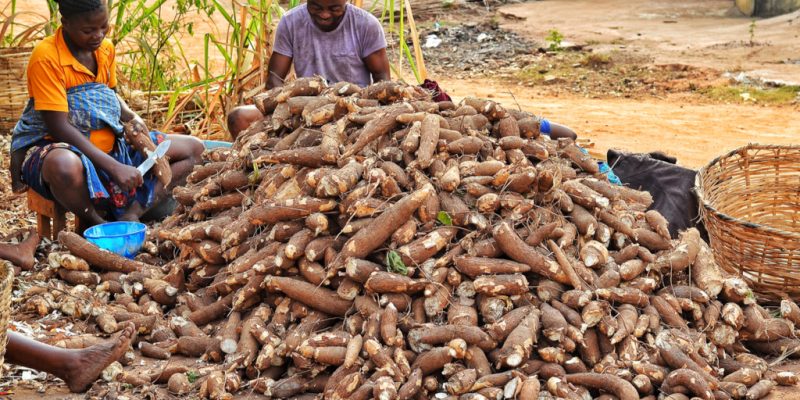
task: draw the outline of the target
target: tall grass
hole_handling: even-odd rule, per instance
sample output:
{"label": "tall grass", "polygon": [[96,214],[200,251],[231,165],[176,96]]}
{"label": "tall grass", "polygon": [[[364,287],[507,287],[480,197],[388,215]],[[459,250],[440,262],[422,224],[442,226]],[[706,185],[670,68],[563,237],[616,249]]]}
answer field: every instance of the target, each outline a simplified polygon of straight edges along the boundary
{"label": "tall grass", "polygon": [[[267,79],[267,67],[272,48],[273,33],[278,21],[286,11],[299,5],[299,0],[240,0],[107,0],[111,24],[108,36],[116,45],[119,80],[132,92],[146,100],[146,105],[138,111],[148,114],[157,111],[151,120],[164,130],[173,125],[188,125],[194,134],[212,134],[222,129],[225,112],[265,89]],[[412,52],[407,42],[410,24],[413,43],[418,41],[411,17],[409,0],[374,0],[366,7],[373,12],[383,1],[381,18],[388,40],[398,45],[392,49],[392,69],[396,78],[402,78],[408,69],[417,81],[424,79],[424,66],[417,51]],[[4,18],[5,24],[0,23],[0,35],[3,45],[19,43],[21,39],[39,38],[53,33],[59,23],[56,0],[47,0],[49,16],[40,16],[41,21],[33,27],[13,23],[13,18]],[[210,24],[218,22],[216,31],[196,33],[195,20]],[[187,41],[203,44],[200,58],[188,56]],[[12,0],[3,15],[17,16],[17,0]]]}
{"label": "tall grass", "polygon": [[[109,7],[114,27],[109,36],[118,46],[120,73],[130,88],[141,91],[148,99],[147,111],[150,109],[150,99],[161,96],[161,127],[166,130],[173,122],[186,122],[178,115],[191,106],[196,110],[190,117],[195,123],[191,130],[198,132],[221,127],[221,119],[228,110],[251,92],[263,90],[266,74],[259,71],[266,67],[271,48],[271,28],[285,11],[274,0],[242,0],[238,1],[206,0],[149,1],[141,0],[110,0]],[[219,32],[196,33],[193,21],[211,22],[222,20],[224,29]],[[200,41],[203,45],[202,59],[190,59],[184,45],[187,40]]]}
{"label": "tall grass", "polygon": [[[224,126],[222,119],[225,113],[245,99],[265,89],[267,80],[266,70],[272,47],[272,34],[274,27],[285,11],[275,0],[248,0],[233,4],[229,11],[225,2],[211,0],[209,14],[219,13],[227,23],[227,29],[222,37],[218,37],[212,33],[206,33],[203,38],[204,50],[203,69],[204,79],[207,83],[202,86],[203,94],[199,99],[206,118],[201,124],[200,129],[208,130],[212,124]],[[224,66],[219,74],[215,76],[210,64],[215,55],[224,59]],[[295,0],[289,7],[297,4]]]}
{"label": "tall grass", "polygon": [[[48,17],[32,12],[17,12],[17,0],[12,0],[0,10],[0,48],[9,48],[30,46],[36,40],[44,35],[44,31],[48,26]],[[23,18],[31,19],[34,22],[24,23],[19,20]]]}
{"label": "tall grass", "polygon": [[[213,134],[224,127],[224,117],[227,111],[265,89],[267,80],[267,67],[272,48],[273,33],[278,21],[286,11],[300,4],[300,0],[289,0],[283,8],[276,0],[192,0],[193,7],[210,19],[219,16],[226,24],[225,30],[216,34],[210,32],[202,34],[203,60],[188,60],[180,40],[174,39],[166,52],[162,49],[162,62],[167,63],[171,60],[163,54],[175,54],[175,60],[184,62],[179,69],[191,71],[189,78],[184,74],[181,82],[161,81],[169,87],[156,86],[158,91],[170,93],[164,128],[175,121],[186,106],[196,105],[200,111],[194,132]],[[418,45],[418,37],[413,22],[409,0],[383,0],[382,19],[388,39],[397,39],[397,54],[392,69],[396,78],[402,78],[407,65],[416,80],[420,83],[425,77],[425,71]],[[409,27],[411,28],[412,41],[417,45],[413,53],[406,42]],[[133,32],[132,36],[140,36],[148,32],[138,29]],[[117,0],[141,4],[142,0]],[[193,33],[180,31],[175,37]],[[375,8],[380,0],[373,1],[371,8]],[[125,33],[124,27],[119,34]]]}
{"label": "tall grass", "polygon": [[[397,79],[403,79],[404,72],[403,72],[406,62],[418,84],[427,78],[421,51],[419,45],[419,38],[416,29],[410,0],[383,0],[383,6],[380,19],[386,27],[385,32],[388,40],[395,38],[397,43],[397,55],[393,57],[395,62],[391,66],[392,71]],[[407,43],[407,34],[409,34],[414,46],[414,52],[413,54]],[[377,0],[371,7],[373,11],[377,5]]]}

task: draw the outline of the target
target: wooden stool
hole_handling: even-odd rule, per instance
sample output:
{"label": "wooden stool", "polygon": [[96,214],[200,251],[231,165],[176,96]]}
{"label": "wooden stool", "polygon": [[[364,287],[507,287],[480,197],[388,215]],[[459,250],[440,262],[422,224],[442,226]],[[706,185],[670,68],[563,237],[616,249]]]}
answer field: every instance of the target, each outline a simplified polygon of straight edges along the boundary
{"label": "wooden stool", "polygon": [[[36,212],[37,216],[37,232],[40,237],[46,237],[56,241],[59,232],[67,228],[66,211],[61,205],[53,201],[46,199],[31,189],[27,190],[27,205],[30,210]],[[76,215],[75,220],[75,226],[79,226],[79,221]]]}

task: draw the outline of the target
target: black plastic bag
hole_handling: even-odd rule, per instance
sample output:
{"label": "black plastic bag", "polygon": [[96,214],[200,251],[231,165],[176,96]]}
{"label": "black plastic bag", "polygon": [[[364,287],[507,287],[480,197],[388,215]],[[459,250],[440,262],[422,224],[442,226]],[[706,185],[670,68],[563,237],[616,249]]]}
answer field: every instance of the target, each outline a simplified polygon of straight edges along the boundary
{"label": "black plastic bag", "polygon": [[676,160],[661,153],[641,154],[624,153],[613,150],[609,150],[607,154],[608,163],[624,185],[639,190],[647,191],[653,196],[654,202],[650,208],[659,211],[669,222],[669,231],[674,239],[679,232],[692,227],[697,227],[703,237],[708,238],[699,216],[698,200],[694,191],[695,178],[697,171],[673,164]]}

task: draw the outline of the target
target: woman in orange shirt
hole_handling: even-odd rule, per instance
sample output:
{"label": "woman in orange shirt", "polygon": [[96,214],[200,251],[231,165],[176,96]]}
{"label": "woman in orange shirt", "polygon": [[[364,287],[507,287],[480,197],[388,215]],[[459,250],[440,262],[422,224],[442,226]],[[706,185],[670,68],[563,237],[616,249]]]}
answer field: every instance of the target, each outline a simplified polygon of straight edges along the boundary
{"label": "woman in orange shirt", "polygon": [[[144,178],[135,167],[145,159],[143,155],[128,147],[122,135],[123,123],[145,124],[116,94],[116,69],[114,45],[105,38],[108,28],[108,12],[104,0],[59,0],[62,25],[55,34],[43,40],[33,51],[28,68],[29,102],[12,135],[12,182],[19,191],[25,184],[46,198],[54,199],[89,225],[101,224],[107,219],[136,220],[149,208],[166,198],[167,190],[149,172]],[[173,178],[171,186],[182,185],[204,149],[200,141],[193,137],[150,132],[155,143],[170,139],[172,143],[167,153],[172,169]]]}
{"label": "woman in orange shirt", "polygon": [[[112,43],[104,39],[108,26],[108,14],[103,0],[58,0],[63,25],[54,36],[47,38],[34,49],[28,72],[30,101],[12,136],[12,179],[18,184],[20,179],[42,195],[53,198],[85,221],[95,224],[105,221],[94,205],[111,206],[111,214],[120,218],[136,219],[150,204],[141,202],[142,194],[165,195],[165,188],[156,185],[151,177],[143,177],[133,165],[142,158],[128,149],[121,137],[121,122],[144,123],[111,90],[116,84]],[[103,343],[82,349],[63,349],[38,342],[13,331],[8,331],[5,358],[7,362],[50,373],[64,380],[71,392],[85,392],[108,365],[117,360],[128,350],[135,331],[133,324],[124,323],[114,338]],[[181,185],[204,149],[202,143],[193,137],[150,133],[155,140],[173,140],[168,153],[175,183]],[[6,259],[29,269],[33,263],[33,253],[40,239],[34,231],[19,245],[0,244],[0,259]]]}

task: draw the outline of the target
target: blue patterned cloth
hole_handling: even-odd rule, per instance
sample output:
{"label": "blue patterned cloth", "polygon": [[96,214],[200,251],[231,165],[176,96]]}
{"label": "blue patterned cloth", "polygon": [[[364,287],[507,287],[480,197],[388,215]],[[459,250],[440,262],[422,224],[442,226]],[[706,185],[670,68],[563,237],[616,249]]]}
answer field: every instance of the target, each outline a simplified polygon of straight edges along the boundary
{"label": "blue patterned cloth", "polygon": [[[61,148],[70,150],[80,157],[84,170],[89,196],[96,208],[110,212],[112,217],[119,217],[134,200],[146,208],[152,205],[154,198],[154,191],[157,181],[153,173],[145,174],[143,186],[129,192],[122,191],[105,171],[96,168],[90,159],[77,148],[67,143],[58,143],[47,139],[47,130],[39,112],[34,110],[31,99],[13,132],[12,141],[12,151],[19,149],[28,149],[22,169],[22,181],[45,198],[52,200],[53,196],[43,179],[41,173],[45,157],[50,151]],[[128,145],[122,136],[123,127],[120,120],[120,105],[115,93],[105,85],[97,83],[89,83],[68,89],[69,121],[88,138],[91,131],[111,126],[117,137],[114,147],[109,155],[117,161],[125,165],[136,166],[145,160],[145,156]],[[150,135],[154,143],[158,144],[167,138],[165,134],[153,131]]]}
{"label": "blue patterned cloth", "polygon": [[[67,99],[69,107],[68,121],[88,138],[91,131],[110,127],[117,137],[122,137],[123,127],[120,119],[121,111],[119,101],[114,91],[104,84],[92,82],[73,87],[67,90]],[[47,130],[40,112],[34,109],[34,101],[32,97],[26,106],[21,117],[12,132],[11,152],[23,149],[38,143],[47,136]]]}

